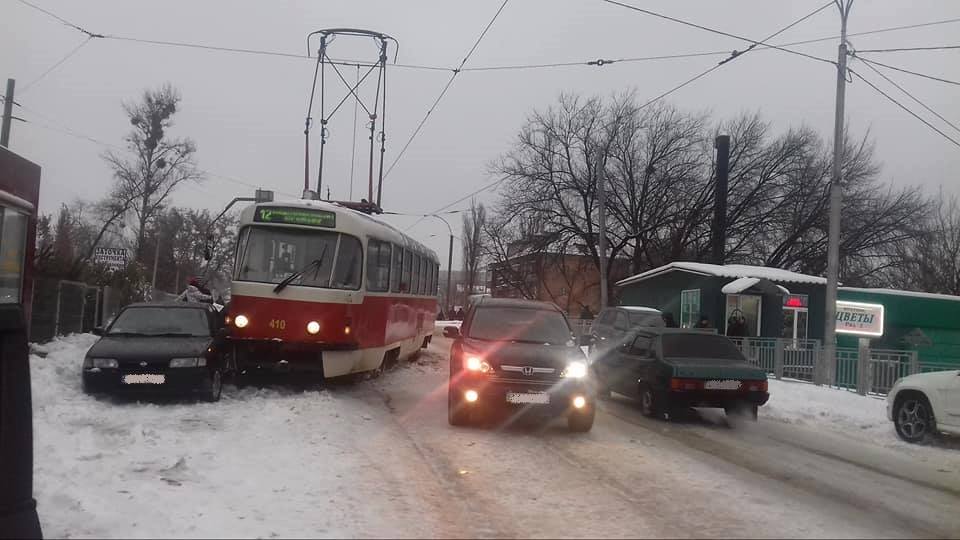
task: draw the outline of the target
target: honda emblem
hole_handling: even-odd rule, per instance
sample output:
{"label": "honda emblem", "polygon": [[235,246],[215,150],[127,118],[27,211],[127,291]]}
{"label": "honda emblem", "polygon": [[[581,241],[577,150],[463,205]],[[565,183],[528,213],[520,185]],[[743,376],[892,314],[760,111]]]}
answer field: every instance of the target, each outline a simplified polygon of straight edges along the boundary
{"label": "honda emblem", "polygon": [[525,367],[522,367],[521,373],[526,376],[530,376],[533,375],[534,371],[533,367],[527,366],[523,366]]}
{"label": "honda emblem", "polygon": [[142,361],[138,364],[142,367],[146,367],[148,365],[146,361]]}

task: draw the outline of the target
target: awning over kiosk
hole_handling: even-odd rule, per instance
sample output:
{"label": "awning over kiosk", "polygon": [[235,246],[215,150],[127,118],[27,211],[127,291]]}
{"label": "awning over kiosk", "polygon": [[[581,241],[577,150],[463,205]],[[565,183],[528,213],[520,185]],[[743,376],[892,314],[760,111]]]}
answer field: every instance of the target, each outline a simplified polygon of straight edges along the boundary
{"label": "awning over kiosk", "polygon": [[752,277],[743,277],[730,282],[723,286],[721,290],[722,294],[739,294],[751,288],[755,288],[763,293],[780,294],[789,295],[790,291],[784,287],[765,279]]}

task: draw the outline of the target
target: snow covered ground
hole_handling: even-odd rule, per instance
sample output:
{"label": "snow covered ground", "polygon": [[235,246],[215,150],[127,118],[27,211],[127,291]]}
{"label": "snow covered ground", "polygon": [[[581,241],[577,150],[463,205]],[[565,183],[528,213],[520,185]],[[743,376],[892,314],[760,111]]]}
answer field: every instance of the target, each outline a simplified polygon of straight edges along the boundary
{"label": "snow covered ground", "polygon": [[[711,422],[670,423],[643,418],[629,401],[618,398],[603,405],[591,434],[571,435],[559,425],[549,429],[457,429],[446,426],[445,354],[450,342],[440,337],[416,362],[404,364],[375,381],[322,388],[226,388],[220,403],[144,402],[92,398],[81,393],[79,370],[83,355],[96,337],[76,334],[35,348],[32,363],[35,442],[35,493],[47,537],[289,537],[741,536],[795,537],[960,536],[960,452],[947,447],[917,448],[899,442],[885,417],[883,400],[796,382],[770,381],[771,398],[758,425],[729,430]],[[870,446],[869,470],[851,465]],[[820,442],[827,440],[817,454],[802,449]],[[898,511],[913,521],[900,522]]]}
{"label": "snow covered ground", "polygon": [[762,409],[763,417],[791,424],[798,424],[828,430],[867,444],[876,445],[912,455],[939,455],[960,459],[955,438],[948,438],[937,445],[927,446],[911,444],[901,441],[897,436],[892,422],[886,418],[886,398],[875,396],[861,396],[853,392],[786,379],[781,381],[770,379],[769,384],[770,400]]}
{"label": "snow covered ground", "polygon": [[47,357],[31,357],[35,436],[35,490],[46,537],[267,537],[279,535],[304,537],[391,536],[437,536],[439,528],[416,514],[415,490],[405,488],[406,474],[416,474],[416,468],[397,467],[390,475],[381,470],[403,456],[391,454],[392,429],[375,420],[383,403],[367,403],[348,389],[312,390],[229,388],[219,403],[145,403],[92,398],[81,393],[79,365],[96,336],[74,335],[34,348]]}

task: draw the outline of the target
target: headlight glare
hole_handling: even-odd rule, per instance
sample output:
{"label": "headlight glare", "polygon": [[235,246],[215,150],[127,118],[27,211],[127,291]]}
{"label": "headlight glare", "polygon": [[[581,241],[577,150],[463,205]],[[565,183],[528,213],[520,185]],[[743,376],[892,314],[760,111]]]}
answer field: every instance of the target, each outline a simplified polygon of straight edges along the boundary
{"label": "headlight glare", "polygon": [[486,361],[474,356],[467,357],[465,365],[467,370],[482,373],[490,373],[494,371],[493,367]]}
{"label": "headlight glare", "polygon": [[306,329],[308,334],[315,335],[319,333],[321,329],[320,324],[316,321],[311,321],[307,323]]}
{"label": "headlight glare", "polygon": [[98,368],[118,368],[118,362],[116,359],[100,358],[93,358],[93,367]]}
{"label": "headlight glare", "polygon": [[234,317],[234,323],[237,328],[242,328],[246,327],[249,323],[249,319],[245,315],[241,314]]}
{"label": "headlight glare", "polygon": [[567,378],[584,378],[587,374],[587,366],[585,362],[579,360],[568,363],[563,372],[563,376]]}
{"label": "headlight glare", "polygon": [[200,365],[200,361],[203,360],[203,365],[205,365],[205,360],[197,357],[191,357],[187,358],[174,358],[170,360],[169,367],[172,368],[184,368],[197,367]]}

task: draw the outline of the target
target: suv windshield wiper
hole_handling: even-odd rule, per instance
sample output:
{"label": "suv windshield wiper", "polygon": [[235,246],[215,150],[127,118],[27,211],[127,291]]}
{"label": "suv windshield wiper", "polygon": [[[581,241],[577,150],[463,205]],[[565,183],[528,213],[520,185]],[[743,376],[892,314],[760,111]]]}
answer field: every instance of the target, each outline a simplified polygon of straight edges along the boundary
{"label": "suv windshield wiper", "polygon": [[319,256],[301,269],[289,275],[280,282],[276,286],[273,290],[274,294],[278,294],[292,282],[307,272],[313,269],[315,272],[314,277],[316,278],[321,266],[322,266],[327,246],[324,245]]}

